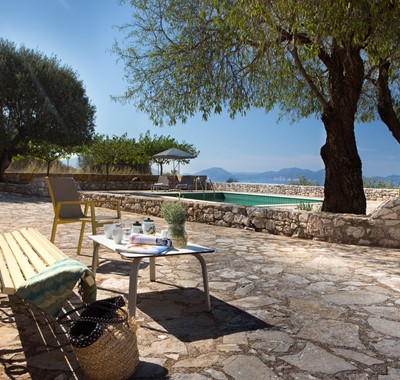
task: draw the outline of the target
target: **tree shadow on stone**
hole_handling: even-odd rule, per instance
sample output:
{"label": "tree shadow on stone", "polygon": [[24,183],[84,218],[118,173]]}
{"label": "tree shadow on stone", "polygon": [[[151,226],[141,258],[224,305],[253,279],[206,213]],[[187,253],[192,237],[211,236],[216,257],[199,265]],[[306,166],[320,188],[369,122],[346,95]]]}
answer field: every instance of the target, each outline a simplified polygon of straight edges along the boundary
{"label": "tree shadow on stone", "polygon": [[[115,274],[129,276],[132,264],[127,261],[121,261],[121,259],[104,258],[100,258],[100,263],[95,273],[101,273],[109,275],[110,274]],[[149,265],[149,262],[142,261],[140,264],[139,269],[142,270],[146,269]],[[161,266],[156,263],[156,267]]]}
{"label": "tree shadow on stone", "polygon": [[166,368],[156,363],[149,362],[145,361],[140,361],[135,373],[130,376],[129,379],[142,379],[165,380],[170,377],[167,377],[168,371]]}
{"label": "tree shadow on stone", "polygon": [[[70,344],[67,334],[70,324],[62,326],[55,319],[46,315],[33,306],[29,306],[16,296],[8,297],[0,298],[0,327],[5,327],[8,331],[6,335],[2,329],[2,341],[0,345],[0,365],[4,370],[4,374],[10,379],[17,379],[28,374],[31,379],[36,380],[63,378],[86,379]],[[159,364],[146,361],[140,361],[135,373],[131,375],[129,379],[143,378],[166,379],[168,370]],[[77,295],[73,294],[66,305],[65,310],[69,310],[83,304]],[[16,343],[17,335],[21,344]]]}
{"label": "tree shadow on stone", "polygon": [[[58,323],[55,318],[46,315],[34,306],[29,306],[16,296],[10,296],[7,298],[2,298],[0,304],[0,326],[5,328],[9,335],[8,339],[2,334],[2,342],[0,348],[0,362],[8,378],[15,379],[28,374],[32,380],[53,379],[63,374],[68,374],[76,379],[83,379],[82,371],[69,343],[66,332]],[[74,303],[81,300],[73,294]],[[14,340],[12,334],[15,334]]]}
{"label": "tree shadow on stone", "polygon": [[[219,337],[235,333],[263,329],[269,329],[273,327],[260,319],[238,308],[211,296],[211,312],[206,311],[205,297],[204,292],[195,288],[180,288],[162,291],[152,292],[138,294],[138,309],[150,317],[161,326],[165,330],[159,332],[167,332],[173,335],[183,342],[190,342],[207,339],[215,339]],[[142,327],[154,330],[155,329],[145,324]]]}
{"label": "tree shadow on stone", "polygon": [[40,197],[27,195],[18,193],[3,193],[0,197],[0,203],[13,203],[17,204],[30,203],[34,203],[38,204],[49,203],[49,199],[47,198]]}

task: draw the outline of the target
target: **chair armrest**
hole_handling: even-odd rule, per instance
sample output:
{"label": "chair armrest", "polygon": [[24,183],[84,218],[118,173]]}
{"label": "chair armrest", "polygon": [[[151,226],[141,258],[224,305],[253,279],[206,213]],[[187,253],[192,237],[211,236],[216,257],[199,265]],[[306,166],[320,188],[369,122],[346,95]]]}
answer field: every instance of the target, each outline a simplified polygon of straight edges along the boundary
{"label": "chair armrest", "polygon": [[93,201],[95,205],[100,207],[104,204],[115,204],[116,209],[117,213],[117,217],[120,218],[121,218],[121,201],[119,200],[96,200],[94,201]]}
{"label": "chair armrest", "polygon": [[88,209],[90,208],[91,215],[90,216],[93,220],[95,217],[95,211],[94,202],[90,200],[79,200],[77,201],[60,201],[55,203],[55,205],[54,209],[56,218],[59,218],[60,213],[62,205],[74,205],[85,206],[84,211],[83,213],[87,216]]}
{"label": "chair armrest", "polygon": [[89,204],[93,201],[88,201],[82,200],[80,201],[62,201],[56,202],[56,205],[70,205],[74,204],[79,205],[91,205]]}
{"label": "chair armrest", "polygon": [[105,203],[112,203],[110,204],[114,203],[117,206],[121,205],[120,204],[120,200],[95,200],[94,202],[96,206],[98,205],[100,206]]}

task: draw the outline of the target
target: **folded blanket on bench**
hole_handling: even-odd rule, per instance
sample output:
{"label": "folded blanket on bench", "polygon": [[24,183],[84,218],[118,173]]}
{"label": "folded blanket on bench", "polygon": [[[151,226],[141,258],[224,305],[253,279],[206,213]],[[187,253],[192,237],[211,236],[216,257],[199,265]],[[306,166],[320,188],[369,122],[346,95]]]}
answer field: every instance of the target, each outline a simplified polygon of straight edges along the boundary
{"label": "folded blanket on bench", "polygon": [[81,279],[80,284],[80,292],[83,302],[88,303],[93,303],[96,299],[96,284],[94,280],[91,287],[81,278],[89,275],[94,279],[93,274],[87,266],[74,259],[67,258],[55,262],[43,271],[33,276],[16,289],[16,295],[39,308],[52,316],[56,317],[70,296],[77,282]]}

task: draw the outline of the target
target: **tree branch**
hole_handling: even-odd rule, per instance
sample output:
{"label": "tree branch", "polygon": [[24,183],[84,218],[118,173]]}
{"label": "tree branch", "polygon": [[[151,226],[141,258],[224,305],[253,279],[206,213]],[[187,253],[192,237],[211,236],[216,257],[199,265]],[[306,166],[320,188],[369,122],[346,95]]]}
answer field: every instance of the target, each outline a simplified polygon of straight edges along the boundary
{"label": "tree branch", "polygon": [[306,71],[302,63],[298,54],[297,45],[297,35],[298,34],[294,33],[293,38],[293,49],[291,49],[291,52],[295,62],[297,68],[304,79],[324,109],[328,107],[328,104],[323,95],[318,89],[311,78]]}
{"label": "tree branch", "polygon": [[[294,34],[290,33],[283,28],[277,25],[277,29],[280,34],[279,38],[278,38],[277,42],[280,43],[287,41],[288,42],[292,42],[296,34],[296,41],[298,41],[302,44],[307,45],[311,45],[312,41],[306,34],[302,33],[296,33]],[[319,48],[318,53],[318,57],[324,64],[329,70],[332,64],[330,56],[325,49],[322,48],[322,44],[321,40],[318,40],[318,44]]]}
{"label": "tree branch", "polygon": [[393,136],[400,144],[400,120],[397,115],[393,107],[393,103],[391,94],[388,83],[389,83],[388,72],[390,65],[389,61],[384,61],[379,68],[379,74],[376,83],[377,88],[378,92],[378,104],[377,108],[382,121],[387,125]]}

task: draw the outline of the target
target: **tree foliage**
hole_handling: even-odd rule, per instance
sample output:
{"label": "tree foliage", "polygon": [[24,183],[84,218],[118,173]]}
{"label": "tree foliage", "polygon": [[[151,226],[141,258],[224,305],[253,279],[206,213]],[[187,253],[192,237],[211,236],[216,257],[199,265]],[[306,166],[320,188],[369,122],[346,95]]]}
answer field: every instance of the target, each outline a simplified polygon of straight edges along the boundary
{"label": "tree foliage", "polygon": [[62,147],[58,145],[43,141],[38,144],[32,142],[28,144],[28,154],[24,157],[32,157],[38,160],[46,163],[47,167],[47,177],[50,173],[50,167],[52,163],[73,153],[73,152],[68,149],[68,147]]}
{"label": "tree foliage", "polygon": [[293,185],[308,186],[319,186],[319,185],[318,181],[310,180],[305,177],[306,176],[301,175],[297,177],[296,180],[291,180],[289,181],[289,185]]}
{"label": "tree foliage", "polygon": [[396,188],[396,186],[391,179],[378,179],[374,177],[363,177],[363,183],[365,188],[371,188],[388,189],[392,189]]}
{"label": "tree foliage", "polygon": [[[18,155],[13,157],[12,163],[9,166],[7,171],[11,173],[49,173],[49,163],[45,161],[35,158],[31,156],[26,156]],[[68,165],[59,160],[51,161],[51,166],[52,172],[61,173],[71,174],[73,172],[78,172],[78,169],[72,168]]]}
{"label": "tree foliage", "polygon": [[89,142],[94,132],[94,124],[95,108],[90,103],[85,91],[83,84],[72,69],[61,64],[56,57],[46,57],[42,53],[22,47],[18,49],[10,42],[0,39],[0,179],[10,163],[13,156],[20,154],[27,155],[32,147],[37,148],[43,144],[55,145],[68,150],[74,147],[78,147]]}
{"label": "tree foliage", "polygon": [[[198,156],[200,152],[193,145],[188,143],[184,141],[180,143],[174,138],[170,136],[159,136],[157,135],[151,136],[149,130],[145,134],[141,134],[138,140],[138,148],[139,156],[148,161],[152,161],[158,164],[160,168],[160,175],[164,174],[163,173],[163,164],[169,164],[171,160],[163,158],[163,159],[152,157],[156,154],[162,152],[171,148],[176,148],[185,151],[194,156]],[[179,160],[183,164],[187,164],[190,160]]]}
{"label": "tree foliage", "polygon": [[320,116],[327,134],[326,142],[320,151],[326,169],[323,211],[365,213],[366,203],[362,181],[362,166],[354,136],[354,121],[373,121],[379,117],[387,126],[396,140],[400,142],[399,100],[400,2],[392,0],[331,1],[297,0],[200,0],[191,1],[175,0],[129,0],[134,10],[133,21],[120,28],[126,35],[125,43],[114,46],[114,51],[125,63],[127,90],[118,100],[132,103],[140,110],[148,113],[155,124],[174,124],[179,120],[183,122],[200,111],[205,120],[213,113],[220,113],[225,107],[233,118],[255,107],[269,111],[277,105],[282,115],[290,117],[293,121],[313,115]]}
{"label": "tree foliage", "polygon": [[86,169],[102,171],[105,170],[107,181],[111,169],[127,165],[130,154],[135,148],[135,140],[128,139],[126,134],[120,136],[96,135],[91,144],[84,149],[82,157],[80,159],[80,166]]}
{"label": "tree foliage", "polygon": [[171,160],[164,160],[158,161],[151,157],[155,154],[172,147],[184,150],[191,154],[196,155],[199,153],[194,146],[185,142],[180,143],[175,139],[169,136],[152,136],[148,130],[145,134],[140,134],[138,140],[128,138],[126,134],[119,136],[97,135],[91,144],[87,146],[83,153],[79,158],[80,166],[85,170],[102,172],[104,169],[108,178],[111,171],[119,169],[126,172],[127,170],[136,171],[143,173],[150,173],[150,164],[154,161],[161,165],[169,162]]}

